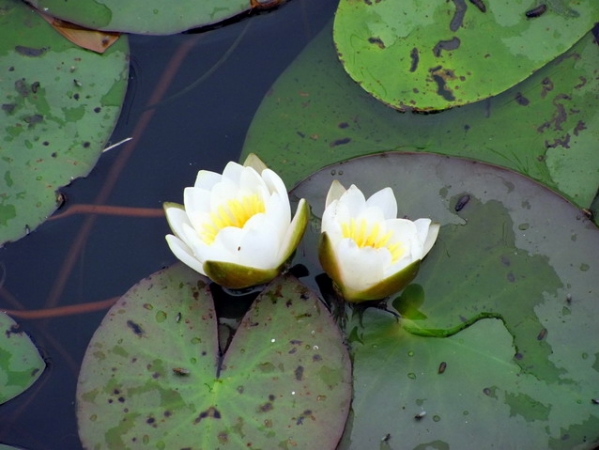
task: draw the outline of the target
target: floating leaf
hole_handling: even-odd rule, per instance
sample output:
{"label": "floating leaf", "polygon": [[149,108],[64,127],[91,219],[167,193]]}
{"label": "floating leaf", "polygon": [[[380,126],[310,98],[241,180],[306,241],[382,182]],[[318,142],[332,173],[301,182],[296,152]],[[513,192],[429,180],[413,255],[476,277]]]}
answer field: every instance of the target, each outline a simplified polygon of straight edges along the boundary
{"label": "floating leaf", "polygon": [[520,82],[574,45],[599,19],[599,4],[594,0],[549,0],[544,13],[531,14],[538,0],[525,0],[515,4],[501,0],[458,0],[440,2],[434,0],[411,2],[400,0],[371,1],[341,0],[335,16],[334,37],[341,61],[349,75],[367,91],[383,102],[400,110],[428,111],[445,109],[478,101],[498,94]]}
{"label": "floating leaf", "polygon": [[94,54],[67,41],[31,9],[21,2],[10,0],[0,0],[0,27],[3,31],[3,38],[0,43],[0,175],[4,181],[0,198],[0,243],[17,239],[44,221],[57,208],[57,189],[88,173],[96,162],[116,122],[124,96],[128,71],[127,40],[122,38],[103,55]]}
{"label": "floating leaf", "polygon": [[327,311],[313,294],[291,277],[277,278],[257,299],[243,320],[225,354],[219,357],[216,319],[210,292],[195,272],[179,264],[143,280],[112,307],[90,343],[83,362],[77,393],[80,436],[86,448],[124,448],[131,445],[164,448],[335,448],[344,426],[351,397],[351,373],[349,359],[341,335]]}
{"label": "floating leaf", "polygon": [[456,156],[463,156],[507,167],[531,177],[560,192],[582,207],[588,207],[595,195],[599,184],[599,155],[596,144],[599,140],[599,80],[597,73],[599,54],[593,35],[589,33],[569,51],[517,86],[491,99],[431,115],[413,114],[400,114],[368,96],[346,76],[335,56],[330,36],[330,28],[325,28],[278,80],[256,114],[248,133],[241,160],[252,152],[257,154],[291,186],[326,165],[352,157],[382,151],[426,151]]}
{"label": "floating leaf", "polygon": [[35,346],[24,332],[9,316],[4,313],[0,312],[0,404],[5,402],[27,390],[40,376],[45,368],[45,363]]}
{"label": "floating leaf", "polygon": [[[595,272],[599,266],[599,229],[573,205],[528,179],[512,172],[467,160],[424,154],[388,154],[367,156],[325,168],[293,189],[292,196],[309,200],[315,217],[298,255],[307,254],[306,265],[317,265],[316,246],[326,193],[334,177],[347,186],[354,183],[368,196],[387,185],[393,188],[398,200],[399,217],[429,217],[442,224],[437,243],[423,262],[415,281],[390,303],[405,315],[398,324],[393,316],[369,312],[346,328],[354,353],[354,420],[346,448],[370,448],[391,432],[390,448],[416,448],[435,441],[459,448],[489,448],[490,442],[502,448],[588,448],[599,439],[599,409],[591,401],[598,396],[599,376],[599,330],[598,279]],[[427,412],[422,424],[413,417],[422,409]],[[489,403],[486,387],[495,397],[495,403]],[[438,374],[441,363],[446,362],[445,372]]]}
{"label": "floating leaf", "polygon": [[147,0],[142,3],[132,0],[79,0],[69,3],[62,0],[26,0],[33,6],[55,17],[93,29],[146,34],[172,34],[189,29],[213,24],[242,13],[253,7],[251,0],[206,0],[202,1],[190,0],[178,0],[174,2],[165,2],[161,0]]}

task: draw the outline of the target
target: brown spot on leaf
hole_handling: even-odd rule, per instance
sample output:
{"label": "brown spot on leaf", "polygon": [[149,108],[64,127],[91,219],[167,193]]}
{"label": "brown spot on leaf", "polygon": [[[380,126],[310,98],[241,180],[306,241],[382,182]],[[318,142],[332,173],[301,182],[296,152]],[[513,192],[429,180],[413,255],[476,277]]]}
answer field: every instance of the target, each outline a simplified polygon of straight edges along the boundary
{"label": "brown spot on leaf", "polygon": [[552,143],[551,142],[550,144],[548,140],[545,140],[545,144],[546,148],[555,148],[559,146],[563,147],[564,148],[570,148],[569,141],[570,143],[570,135],[569,133],[564,136],[566,137],[558,138],[554,139]]}
{"label": "brown spot on leaf", "polygon": [[194,420],[194,424],[196,424],[200,423],[203,419],[208,418],[220,419],[221,418],[221,414],[220,413],[215,407],[211,406],[206,410],[200,413],[196,419]]}
{"label": "brown spot on leaf", "polygon": [[583,76],[579,76],[578,78],[582,81],[580,83],[574,86],[575,89],[579,89],[583,87],[587,84],[587,78]]}
{"label": "brown spot on leaf", "polygon": [[585,124],[586,123],[581,120],[579,120],[574,130],[574,135],[578,137],[579,133],[587,128]]}
{"label": "brown spot on leaf", "polygon": [[271,402],[267,402],[258,407],[258,412],[262,413],[270,411],[274,409],[274,407],[272,403]]}
{"label": "brown spot on leaf", "polygon": [[47,48],[43,47],[39,48],[35,48],[23,46],[17,45],[19,46],[15,46],[15,51],[20,54],[24,56],[33,57],[38,57],[44,54],[47,50]]}
{"label": "brown spot on leaf", "polygon": [[128,327],[139,337],[142,337],[144,333],[144,332],[141,326],[133,321],[131,320],[129,320],[126,322]]}
{"label": "brown spot on leaf", "polygon": [[304,369],[301,365],[297,367],[294,372],[295,378],[297,381],[301,381],[303,379],[303,375]]}
{"label": "brown spot on leaf", "polygon": [[14,334],[22,334],[23,332],[20,328],[18,324],[12,324],[10,328],[5,331],[5,335],[8,339],[9,338]]}
{"label": "brown spot on leaf", "polygon": [[351,138],[341,138],[343,139],[338,139],[329,144],[331,148],[341,145],[344,145],[349,143],[350,141],[351,143]]}
{"label": "brown spot on leaf", "polygon": [[515,97],[516,101],[519,105],[526,106],[531,102],[520,92],[518,92]]}
{"label": "brown spot on leaf", "polygon": [[417,69],[419,61],[419,55],[418,50],[415,46],[411,51],[410,55],[411,61],[410,73],[411,72],[415,72]]}
{"label": "brown spot on leaf", "polygon": [[26,97],[29,95],[29,88],[26,83],[24,79],[19,79],[14,82],[15,89],[21,96]]}
{"label": "brown spot on leaf", "polygon": [[369,37],[368,40],[369,43],[377,45],[380,49],[384,49],[386,48],[384,43],[380,38],[376,37]]}
{"label": "brown spot on leaf", "polygon": [[455,211],[458,212],[462,210],[468,203],[470,201],[470,197],[468,194],[464,194],[466,195],[463,195],[458,199],[454,208]]}
{"label": "brown spot on leaf", "polygon": [[486,7],[482,0],[470,0],[470,2],[478,8],[481,12],[485,13],[486,11]]}
{"label": "brown spot on leaf", "polygon": [[33,114],[33,115],[26,117],[23,120],[31,126],[32,126],[43,121],[43,116],[40,114]]}
{"label": "brown spot on leaf", "polygon": [[462,25],[464,17],[466,12],[467,6],[464,0],[453,0],[456,8],[455,12],[450,23],[450,30],[453,32],[457,31]]}
{"label": "brown spot on leaf", "polygon": [[554,89],[554,85],[551,79],[547,77],[545,77],[542,81],[542,85],[541,98],[545,98],[548,93]]}
{"label": "brown spot on leaf", "polygon": [[9,114],[13,112],[16,106],[15,104],[2,104],[1,109],[7,113]]}
{"label": "brown spot on leaf", "polygon": [[547,8],[546,4],[542,4],[532,9],[525,12],[525,16],[528,18],[535,18],[540,16],[546,12]]}
{"label": "brown spot on leaf", "polygon": [[456,37],[451,38],[453,39],[447,40],[441,40],[437,42],[433,49],[433,53],[435,57],[440,57],[442,51],[452,51],[458,49],[461,43],[460,39]]}

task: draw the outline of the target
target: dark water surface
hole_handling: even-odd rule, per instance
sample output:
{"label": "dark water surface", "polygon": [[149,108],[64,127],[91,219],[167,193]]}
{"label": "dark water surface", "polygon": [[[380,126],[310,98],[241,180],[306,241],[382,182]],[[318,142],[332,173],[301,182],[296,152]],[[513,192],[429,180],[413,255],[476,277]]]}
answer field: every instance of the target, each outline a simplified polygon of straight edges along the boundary
{"label": "dark water surface", "polygon": [[[131,77],[127,100],[111,141],[116,142],[132,134],[172,57],[183,44],[192,43],[192,47],[168,87],[165,99],[181,92],[205,74],[231,49],[225,60],[208,78],[192,89],[158,106],[117,180],[106,204],[159,209],[164,201],[182,202],[183,187],[193,184],[198,169],[221,171],[228,160],[237,160],[248,128],[255,112],[274,81],[333,15],[337,0],[291,0],[275,10],[234,21],[222,27],[203,32],[164,37],[131,36]],[[169,231],[165,218],[97,216],[61,292],[57,287],[73,243],[89,216],[74,215],[45,223],[30,235],[0,250],[0,259],[7,274],[3,288],[28,310],[43,309],[53,292],[57,292],[57,307],[104,300],[120,296],[141,279],[175,261],[163,237]],[[80,449],[75,416],[75,391],[79,367],[89,340],[105,314],[106,310],[43,320],[16,319],[39,347],[48,364],[47,370],[31,389],[0,407],[0,442],[27,449]],[[63,189],[67,201],[62,211],[75,204],[91,204],[104,185],[123,147],[104,154],[90,175]],[[17,309],[15,303],[0,297],[0,309]]]}

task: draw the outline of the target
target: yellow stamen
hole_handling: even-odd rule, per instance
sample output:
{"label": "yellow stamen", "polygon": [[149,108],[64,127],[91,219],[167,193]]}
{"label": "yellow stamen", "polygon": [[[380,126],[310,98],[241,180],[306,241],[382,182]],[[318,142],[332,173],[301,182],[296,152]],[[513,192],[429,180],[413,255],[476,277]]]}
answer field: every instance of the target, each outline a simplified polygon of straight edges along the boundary
{"label": "yellow stamen", "polygon": [[203,224],[200,234],[201,239],[208,245],[212,244],[220,230],[227,227],[233,227],[242,228],[250,218],[259,213],[265,212],[265,206],[263,200],[256,194],[228,200],[227,202],[218,206],[215,211],[210,212],[210,221]]}
{"label": "yellow stamen", "polygon": [[376,249],[381,248],[387,248],[391,255],[392,262],[396,262],[403,254],[405,250],[400,241],[391,243],[394,231],[390,230],[383,234],[380,223],[369,224],[365,219],[360,219],[358,223],[353,218],[349,221],[341,224],[343,238],[351,238],[360,248],[367,247],[371,247]]}

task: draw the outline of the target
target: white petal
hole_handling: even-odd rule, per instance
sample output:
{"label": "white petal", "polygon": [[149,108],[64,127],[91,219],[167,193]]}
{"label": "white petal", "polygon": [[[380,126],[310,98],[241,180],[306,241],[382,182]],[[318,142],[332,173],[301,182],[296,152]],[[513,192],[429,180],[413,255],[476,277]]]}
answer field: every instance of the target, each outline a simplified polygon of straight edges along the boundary
{"label": "white petal", "polygon": [[351,215],[348,205],[339,200],[334,201],[326,208],[321,221],[321,232],[328,232],[338,228],[343,223],[348,223],[351,219],[356,217]]}
{"label": "white petal", "polygon": [[278,260],[279,257],[280,243],[269,237],[276,232],[274,225],[270,221],[265,221],[264,226],[260,229],[247,229],[242,238],[239,251],[241,264],[262,269],[275,269],[280,266],[283,262]]}
{"label": "white petal", "polygon": [[384,219],[395,219],[397,216],[397,203],[393,191],[390,187],[386,187],[372,195],[366,202],[366,208],[376,207],[380,208],[383,213]]}
{"label": "white petal", "polygon": [[185,209],[189,218],[189,221],[195,226],[198,222],[200,217],[204,214],[208,214],[210,211],[210,192],[202,188],[189,187],[184,190],[184,201]]}
{"label": "white petal", "polygon": [[346,191],[345,187],[336,179],[331,183],[326,199],[325,204],[325,209],[334,201],[339,199]]}
{"label": "white petal", "polygon": [[268,188],[271,193],[277,193],[282,196],[288,196],[287,190],[283,181],[275,172],[270,169],[267,169],[262,172],[262,177]]}
{"label": "white petal", "polygon": [[300,199],[295,215],[286,230],[280,245],[278,253],[279,257],[277,259],[283,262],[295,251],[304,233],[307,226],[307,222],[309,221],[310,209],[305,199]]}
{"label": "white petal", "polygon": [[435,243],[439,233],[440,229],[440,224],[436,223],[431,223],[425,241],[423,245],[423,251],[422,258],[427,255]]}
{"label": "white petal", "polygon": [[291,210],[288,197],[286,193],[281,196],[278,192],[270,196],[265,202],[265,211],[267,215],[272,216],[276,219],[280,226],[285,228],[289,226],[291,219]]}
{"label": "white petal", "polygon": [[210,171],[200,170],[197,175],[194,187],[209,190],[217,183],[221,181],[223,175]]}
{"label": "white petal", "polygon": [[393,236],[391,239],[390,244],[397,242],[399,242],[404,252],[401,258],[408,258],[410,262],[422,258],[422,243],[418,240],[417,229],[415,223],[409,220],[403,219],[393,219],[385,222],[387,229],[393,231]]}
{"label": "white petal", "polygon": [[235,162],[231,161],[225,167],[222,175],[223,179],[227,179],[233,182],[239,186],[239,181],[244,168],[243,166]]}
{"label": "white petal", "polygon": [[251,167],[244,167],[240,175],[239,182],[239,186],[240,190],[244,191],[244,195],[247,195],[247,193],[255,193],[259,191],[264,188],[266,184],[262,177]]}
{"label": "white petal", "polygon": [[343,285],[353,290],[362,291],[367,289],[384,278],[384,267],[388,265],[390,261],[390,256],[388,250],[376,249],[369,247],[359,248],[352,239],[344,239],[335,246],[335,251]]}
{"label": "white petal", "polygon": [[167,235],[166,240],[171,250],[176,257],[181,261],[196,271],[204,275],[203,264],[194,257],[192,253],[190,248],[182,241],[175,236],[171,235]]}
{"label": "white petal", "polygon": [[363,193],[355,185],[351,185],[349,189],[345,192],[339,200],[339,204],[341,204],[348,208],[347,210],[351,217],[356,217],[364,210],[366,201]]}
{"label": "white petal", "polygon": [[183,224],[191,225],[191,224],[187,215],[186,212],[181,205],[167,203],[164,208],[167,220],[172,231],[177,237],[182,238],[183,236]]}
{"label": "white petal", "polygon": [[427,242],[427,236],[428,236],[431,223],[431,219],[425,218],[420,218],[422,219],[417,219],[414,223],[416,227],[417,233],[417,238],[420,243],[422,249],[420,254],[419,259],[423,258],[430,248],[425,251],[425,242]]}
{"label": "white petal", "polygon": [[412,252],[406,252],[402,257],[395,262],[388,266],[384,267],[384,275],[383,279],[384,279],[402,270],[406,267],[411,264],[419,258],[413,258]]}
{"label": "white petal", "polygon": [[367,207],[356,217],[356,221],[357,220],[365,219],[368,223],[379,222],[383,223],[386,219],[384,212],[380,208],[376,207]]}

